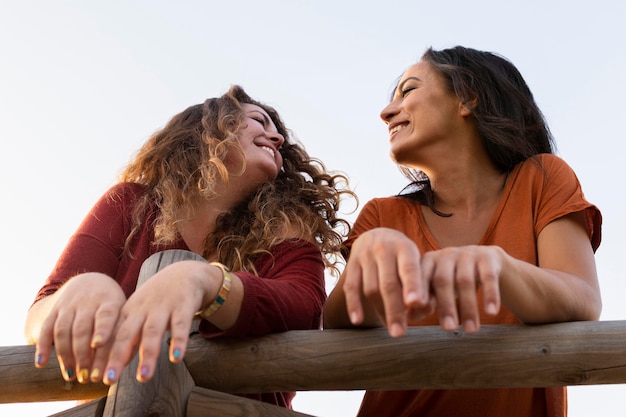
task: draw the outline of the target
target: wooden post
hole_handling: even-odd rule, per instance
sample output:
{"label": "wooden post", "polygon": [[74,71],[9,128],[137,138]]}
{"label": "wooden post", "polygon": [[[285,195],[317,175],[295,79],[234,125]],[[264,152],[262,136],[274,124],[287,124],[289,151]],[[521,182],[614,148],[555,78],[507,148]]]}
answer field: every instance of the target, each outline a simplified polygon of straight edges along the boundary
{"label": "wooden post", "polygon": [[260,416],[283,417],[312,417],[312,416],[270,404],[250,399],[221,392],[196,387],[192,391],[189,397],[186,417],[204,417],[208,416],[231,417],[256,417]]}
{"label": "wooden post", "polygon": [[[161,350],[153,378],[145,383],[138,382],[135,377],[138,364],[138,355],[126,366],[118,382],[109,391],[103,417],[155,417],[159,416],[168,417],[184,417],[186,404],[190,393],[195,384],[184,363],[173,364],[169,360],[167,334],[161,346]],[[184,260],[206,260],[193,252],[181,250],[170,250],[157,253],[145,260],[140,271],[137,288],[145,282],[157,272],[172,263]]]}

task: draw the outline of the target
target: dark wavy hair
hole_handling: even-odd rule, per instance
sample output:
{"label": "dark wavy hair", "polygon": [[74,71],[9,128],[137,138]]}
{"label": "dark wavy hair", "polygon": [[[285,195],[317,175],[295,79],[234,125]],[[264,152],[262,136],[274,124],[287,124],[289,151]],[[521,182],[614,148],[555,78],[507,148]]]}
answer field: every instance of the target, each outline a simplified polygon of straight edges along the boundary
{"label": "dark wavy hair", "polygon": [[341,255],[343,241],[350,229],[349,222],[337,216],[343,197],[357,197],[349,188],[347,176],[339,173],[329,173],[322,162],[309,156],[303,147],[290,138],[289,132],[275,109],[253,99],[239,86],[234,85],[221,97],[208,99],[202,104],[195,105],[174,116],[163,128],[152,135],[120,175],[120,181],[145,185],[146,193],[140,198],[133,214],[133,229],[126,243],[126,248],[138,230],[150,209],[156,205],[157,217],[154,225],[155,245],[166,244],[180,238],[176,225],[178,214],[191,209],[198,198],[211,199],[219,194],[219,185],[227,183],[229,172],[223,162],[228,152],[237,152],[246,160],[237,138],[238,133],[245,122],[244,103],[257,105],[266,111],[285,140],[279,151],[283,158],[283,168],[274,181],[265,183],[257,191],[228,212],[219,216],[214,232],[206,238],[204,257],[214,257],[232,269],[255,272],[253,262],[273,246],[285,240],[298,238],[314,242],[323,254],[326,265],[334,275],[338,272],[338,264],[343,262]]}
{"label": "dark wavy hair", "polygon": [[[545,119],[534,99],[533,95],[518,69],[506,58],[493,53],[460,46],[437,51],[430,48],[423,54],[421,60],[427,63],[443,77],[446,88],[472,109],[472,115],[489,158],[501,172],[508,173],[519,163],[535,155],[543,153],[555,153],[555,143]],[[412,182],[401,194],[414,198],[430,207],[434,212],[441,214],[434,209],[432,190],[428,178],[422,171],[401,167],[401,172]]]}

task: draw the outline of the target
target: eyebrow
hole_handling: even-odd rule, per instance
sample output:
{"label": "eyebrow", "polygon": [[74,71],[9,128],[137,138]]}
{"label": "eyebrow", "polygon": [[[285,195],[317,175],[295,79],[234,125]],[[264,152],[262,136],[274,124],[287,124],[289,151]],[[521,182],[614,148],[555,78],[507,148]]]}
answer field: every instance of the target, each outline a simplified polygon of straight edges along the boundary
{"label": "eyebrow", "polygon": [[251,110],[247,113],[249,115],[253,113],[257,113],[257,114],[261,115],[266,125],[270,125],[272,121],[271,120],[265,113],[259,110],[255,109]]}
{"label": "eyebrow", "polygon": [[402,91],[401,90],[401,89],[408,81],[412,80],[419,81],[417,82],[421,81],[421,79],[415,76],[412,76],[405,79],[398,84],[396,88],[396,92]]}

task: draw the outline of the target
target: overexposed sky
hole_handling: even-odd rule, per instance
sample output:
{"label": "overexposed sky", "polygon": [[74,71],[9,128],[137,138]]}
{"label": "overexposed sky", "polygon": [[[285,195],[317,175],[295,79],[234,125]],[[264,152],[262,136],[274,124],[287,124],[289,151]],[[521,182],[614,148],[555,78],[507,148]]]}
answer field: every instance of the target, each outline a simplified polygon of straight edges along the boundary
{"label": "overexposed sky", "polygon": [[[144,140],[184,108],[225,92],[231,84],[241,84],[253,97],[276,107],[310,154],[323,160],[329,169],[346,172],[363,203],[373,197],[396,194],[406,183],[388,157],[386,129],[378,116],[389,96],[394,80],[430,46],[440,48],[461,45],[497,52],[512,60],[526,78],[556,137],[559,153],[576,171],[588,199],[599,206],[604,215],[603,242],[596,256],[604,301],[603,320],[625,320],[626,275],[620,261],[626,248],[626,196],[623,179],[625,141],[623,103],[626,92],[626,3],[619,1],[476,0],[472,2],[281,0],[252,1],[72,0],[0,1],[0,216],[4,221],[0,255],[6,289],[0,293],[0,346],[24,345],[22,330],[27,310],[71,234],[99,196],[115,182],[116,176]],[[601,403],[604,417],[624,416],[626,384],[570,388],[570,417],[596,415]],[[354,416],[361,392],[299,392],[294,404],[297,411],[323,417]],[[0,415],[47,415],[71,407],[72,403],[0,405]]]}

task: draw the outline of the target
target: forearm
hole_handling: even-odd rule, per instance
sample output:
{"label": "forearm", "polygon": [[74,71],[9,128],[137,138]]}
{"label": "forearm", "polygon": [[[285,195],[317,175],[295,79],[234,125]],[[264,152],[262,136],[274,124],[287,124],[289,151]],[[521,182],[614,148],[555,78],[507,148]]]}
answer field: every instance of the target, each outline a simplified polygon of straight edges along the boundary
{"label": "forearm", "polygon": [[510,259],[500,281],[500,289],[503,304],[517,316],[522,322],[530,324],[586,320],[595,320],[599,318],[602,306],[599,287],[594,285],[595,281],[589,281],[571,273],[550,269],[538,267],[516,259]]}

